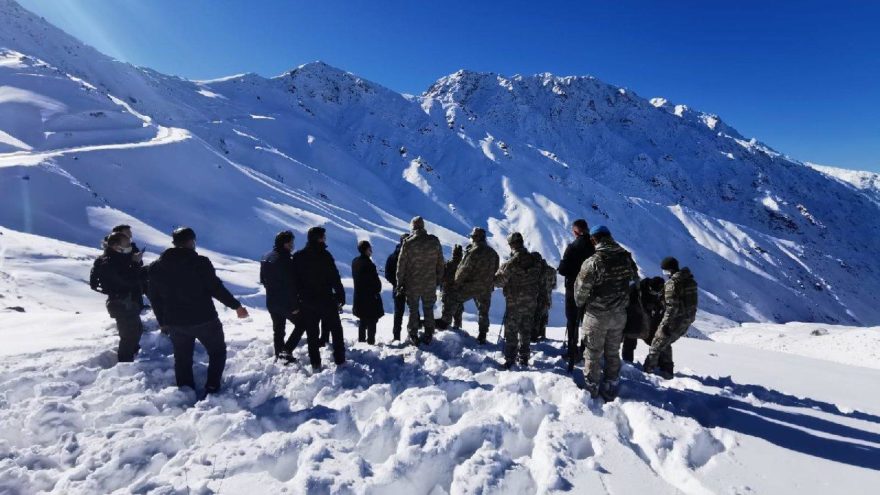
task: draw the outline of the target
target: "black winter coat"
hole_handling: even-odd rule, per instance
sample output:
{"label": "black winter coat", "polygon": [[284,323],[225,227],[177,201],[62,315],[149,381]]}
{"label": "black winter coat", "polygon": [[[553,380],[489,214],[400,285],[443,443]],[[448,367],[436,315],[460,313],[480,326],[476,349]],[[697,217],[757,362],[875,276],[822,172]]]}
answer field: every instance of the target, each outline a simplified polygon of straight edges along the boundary
{"label": "black winter coat", "polygon": [[266,290],[266,307],[269,312],[288,316],[299,308],[299,297],[295,280],[294,265],[291,252],[282,248],[275,248],[264,256],[261,262],[260,273],[260,281]]}
{"label": "black winter coat", "polygon": [[131,253],[125,254],[108,248],[94,263],[90,277],[93,288],[115,299],[128,298],[135,298],[141,296],[141,269],[139,264],[134,261]]}
{"label": "black winter coat", "polygon": [[387,281],[396,287],[397,283],[397,277],[396,279],[398,261],[401,249],[402,244],[397,244],[392,254],[387,258],[385,266],[385,277]]}
{"label": "black winter coat", "polygon": [[340,304],[345,304],[345,293],[338,270],[333,257],[324,244],[316,243],[308,243],[304,248],[298,251],[293,255],[295,282],[298,289],[301,307],[316,311],[325,311],[334,309]]}
{"label": "black winter coat", "polygon": [[565,284],[567,290],[573,289],[574,283],[585,260],[595,253],[595,249],[590,240],[589,236],[585,234],[578,237],[567,246],[560,262],[557,272],[565,278]]}
{"label": "black winter coat", "polygon": [[384,316],[384,308],[381,296],[382,285],[375,264],[368,256],[362,255],[353,260],[351,266],[354,285],[353,308],[353,314],[357,317],[364,320],[376,320]]}
{"label": "black winter coat", "polygon": [[149,296],[155,314],[160,326],[187,326],[210,322],[218,317],[212,298],[216,299],[231,309],[238,309],[242,305],[227,289],[216,275],[215,269],[209,259],[200,255],[193,249],[175,247],[167,249],[160,257],[149,266]]}

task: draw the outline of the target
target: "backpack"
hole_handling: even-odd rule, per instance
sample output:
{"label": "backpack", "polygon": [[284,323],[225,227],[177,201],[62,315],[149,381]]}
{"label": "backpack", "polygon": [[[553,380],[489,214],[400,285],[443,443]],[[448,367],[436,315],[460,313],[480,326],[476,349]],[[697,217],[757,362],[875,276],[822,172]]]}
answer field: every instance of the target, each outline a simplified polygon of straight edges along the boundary
{"label": "backpack", "polygon": [[108,260],[106,256],[102,255],[95,260],[90,271],[89,284],[92,290],[103,294],[107,294],[102,283],[101,277]]}

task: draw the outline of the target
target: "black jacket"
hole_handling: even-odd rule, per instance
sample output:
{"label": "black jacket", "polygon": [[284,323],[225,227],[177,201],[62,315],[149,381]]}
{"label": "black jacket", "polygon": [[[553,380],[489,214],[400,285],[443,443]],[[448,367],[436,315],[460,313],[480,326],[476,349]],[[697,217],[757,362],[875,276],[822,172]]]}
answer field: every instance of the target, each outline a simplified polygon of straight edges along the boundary
{"label": "black jacket", "polygon": [[141,269],[139,264],[135,262],[131,253],[120,253],[109,248],[95,260],[90,277],[90,282],[93,288],[107,295],[112,299],[139,299],[141,295]]}
{"label": "black jacket", "polygon": [[287,316],[299,309],[299,304],[297,286],[294,279],[294,266],[291,252],[282,248],[275,248],[264,256],[261,262],[260,273],[260,281],[266,290],[266,307],[269,312]]}
{"label": "black jacket", "polygon": [[187,326],[210,322],[218,317],[212,298],[216,299],[231,309],[236,309],[242,306],[226,288],[216,275],[214,267],[208,258],[201,256],[192,248],[168,248],[160,257],[149,266],[149,296],[155,314],[160,326]]}
{"label": "black jacket", "polygon": [[295,282],[298,288],[300,303],[302,307],[316,311],[323,311],[334,309],[345,302],[345,292],[333,257],[324,244],[310,242],[302,249],[298,251],[293,255]]}
{"label": "black jacket", "polygon": [[386,280],[394,286],[398,285],[396,277],[397,273],[397,266],[401,248],[402,244],[398,243],[395,249],[392,254],[387,258],[385,266],[385,276]]}
{"label": "black jacket", "polygon": [[572,289],[575,281],[585,260],[595,253],[595,249],[590,240],[588,235],[580,235],[566,247],[558,268],[557,272],[565,278],[566,290]]}
{"label": "black jacket", "polygon": [[362,255],[353,260],[351,266],[354,285],[353,308],[353,314],[360,319],[371,320],[381,318],[384,314],[384,308],[381,296],[382,288],[375,264],[368,256]]}

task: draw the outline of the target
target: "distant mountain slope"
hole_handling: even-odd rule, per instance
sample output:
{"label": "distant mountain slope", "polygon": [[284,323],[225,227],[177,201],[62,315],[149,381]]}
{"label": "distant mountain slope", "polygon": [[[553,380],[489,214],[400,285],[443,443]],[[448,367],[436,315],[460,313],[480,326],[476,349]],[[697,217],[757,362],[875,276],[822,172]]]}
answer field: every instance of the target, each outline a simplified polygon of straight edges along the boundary
{"label": "distant mountain slope", "polygon": [[322,63],[307,64],[271,79],[250,73],[211,81],[188,81],[109,59],[8,0],[0,0],[0,225],[92,246],[111,223],[124,220],[142,230],[167,232],[177,224],[196,226],[200,244],[231,255],[254,258],[267,249],[275,231],[289,227],[300,233],[313,224],[329,225],[331,248],[342,266],[354,256],[356,239],[371,238],[378,258],[387,254],[412,215],[424,215],[447,248],[462,241],[473,224],[488,227],[492,243],[506,255],[505,235],[514,229],[523,232],[530,248],[540,250],[554,262],[570,236],[568,225],[577,216],[608,225],[623,244],[632,249],[645,275],[657,275],[659,260],[672,253],[692,268],[702,287],[702,309],[739,321],[811,321],[878,324],[880,313],[872,295],[880,291],[880,206],[868,194],[783,156],[756,140],[748,140],[718,118],[658,99],[649,100],[591,77],[506,76],[463,71],[441,78],[420,97],[409,97]]}
{"label": "distant mountain slope", "polygon": [[880,206],[880,174],[866,171],[858,171],[827,166],[811,163],[805,163],[810,167],[832,178],[852,186],[863,193],[864,195],[876,204]]}

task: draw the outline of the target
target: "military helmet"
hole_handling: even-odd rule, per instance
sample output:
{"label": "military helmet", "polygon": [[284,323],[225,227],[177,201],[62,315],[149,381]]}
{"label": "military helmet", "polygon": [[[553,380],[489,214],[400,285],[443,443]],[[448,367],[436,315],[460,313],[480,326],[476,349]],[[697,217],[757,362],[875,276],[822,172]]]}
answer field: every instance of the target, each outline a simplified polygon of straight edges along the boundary
{"label": "military helmet", "polygon": [[515,232],[509,235],[507,239],[508,244],[512,247],[523,246],[524,244],[524,240],[521,233]]}

